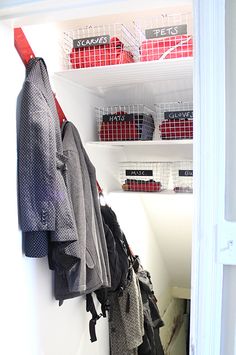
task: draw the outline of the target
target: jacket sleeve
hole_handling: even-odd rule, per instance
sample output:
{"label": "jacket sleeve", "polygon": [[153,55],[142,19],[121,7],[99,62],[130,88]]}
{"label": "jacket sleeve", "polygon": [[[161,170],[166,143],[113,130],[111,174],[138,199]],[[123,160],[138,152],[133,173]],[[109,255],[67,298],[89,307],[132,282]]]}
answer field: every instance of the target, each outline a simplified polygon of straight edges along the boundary
{"label": "jacket sleeve", "polygon": [[55,205],[56,167],[56,148],[54,127],[50,111],[45,98],[35,85],[26,80],[23,87],[19,113],[18,160],[18,184],[20,225],[23,232],[40,232],[45,231],[45,233],[31,233],[37,240],[37,235],[46,238],[46,231],[55,231]]}

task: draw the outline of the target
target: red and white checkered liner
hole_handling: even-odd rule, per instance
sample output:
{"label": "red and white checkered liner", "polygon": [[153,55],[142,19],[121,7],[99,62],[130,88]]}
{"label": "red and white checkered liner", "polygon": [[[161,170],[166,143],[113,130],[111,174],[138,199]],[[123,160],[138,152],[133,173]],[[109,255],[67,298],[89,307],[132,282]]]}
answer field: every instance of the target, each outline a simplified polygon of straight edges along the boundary
{"label": "red and white checkered liner", "polygon": [[171,166],[173,182],[173,188],[176,193],[192,193],[193,191],[193,165],[192,161],[178,161],[172,163]]}
{"label": "red and white checkered liner", "polygon": [[164,190],[168,189],[169,180],[170,176],[170,163],[166,162],[121,162],[120,165],[120,178],[122,189],[125,191],[148,192],[160,192]]}
{"label": "red and white checkered liner", "polygon": [[149,19],[145,21],[138,21],[136,27],[139,39],[139,49],[140,61],[143,62],[157,60],[174,59],[194,56],[193,55],[192,22],[192,13],[186,13],[184,14],[163,14],[156,18],[151,20]]}
{"label": "red and white checkered liner", "polygon": [[100,141],[123,141],[146,140],[152,140],[155,127],[154,124],[154,120],[155,112],[148,107],[142,104],[136,104],[134,105],[121,105],[106,107],[99,107],[95,109],[96,113],[96,117],[98,125],[98,133]]}
{"label": "red and white checkered liner", "polygon": [[170,103],[155,104],[157,116],[157,120],[159,124],[159,135],[160,139],[165,140],[193,139],[193,104],[188,102],[168,102]]}
{"label": "red and white checkered liner", "polygon": [[[129,26],[133,26],[130,31],[126,26],[119,24],[111,24],[113,25],[89,26],[85,28],[80,28],[71,30],[64,32],[63,45],[64,69],[74,69],[117,64],[132,63],[138,60],[138,41],[132,33],[134,33],[134,24]],[[79,48],[73,48],[73,41],[81,39]],[[92,43],[96,43],[96,45],[89,46],[87,45]],[[90,38],[101,37],[96,40]],[[109,40],[107,40],[106,36],[109,36]]]}

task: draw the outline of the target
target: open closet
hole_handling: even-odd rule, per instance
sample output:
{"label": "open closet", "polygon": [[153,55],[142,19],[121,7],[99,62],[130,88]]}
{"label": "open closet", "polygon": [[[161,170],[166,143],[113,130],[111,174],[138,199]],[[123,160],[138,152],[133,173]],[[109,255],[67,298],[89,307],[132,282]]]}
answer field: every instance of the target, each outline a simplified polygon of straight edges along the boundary
{"label": "open closet", "polygon": [[[159,331],[165,355],[189,355],[190,340],[191,270],[194,191],[193,177],[195,173],[193,152],[195,112],[193,105],[194,25],[192,0],[172,1],[147,1],[145,6],[143,2],[125,1],[123,7],[115,1],[91,4],[84,3],[74,11],[63,7],[52,17],[50,5],[40,20],[40,4],[33,4],[39,12],[36,20],[28,13],[13,20],[11,26],[22,28],[36,56],[42,57],[46,62],[53,90],[68,120],[74,123],[78,130],[85,148],[96,169],[97,179],[102,189],[104,199],[114,210],[134,254],[138,255],[144,268],[150,272],[160,314],[165,325]],[[21,259],[21,236],[19,231],[17,258],[22,269],[18,281],[20,286],[23,280],[25,286],[20,297],[23,302],[21,317],[23,321],[26,308],[25,327],[31,338],[24,355],[52,355],[109,354],[108,319],[100,319],[97,325],[97,342],[90,343],[88,325],[90,318],[85,309],[85,299],[81,297],[65,301],[61,308],[53,298],[52,289],[53,277],[47,266],[47,259]],[[5,58],[5,64],[14,67],[15,85],[12,92],[16,98],[24,81],[25,69],[16,51],[12,46],[12,36],[7,29],[4,33],[8,40],[11,59]],[[17,226],[17,202],[15,198],[14,222]],[[22,343],[22,330],[20,330],[18,343]],[[95,46],[93,41],[106,41]],[[200,355],[190,347],[193,355]],[[12,128],[15,122],[11,120]]]}

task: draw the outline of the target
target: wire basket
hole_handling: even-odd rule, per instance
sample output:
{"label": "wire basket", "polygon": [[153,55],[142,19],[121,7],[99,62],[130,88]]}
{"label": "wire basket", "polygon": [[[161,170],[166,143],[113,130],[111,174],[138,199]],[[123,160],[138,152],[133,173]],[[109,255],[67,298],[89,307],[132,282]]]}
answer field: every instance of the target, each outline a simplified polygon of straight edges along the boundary
{"label": "wire basket", "polygon": [[170,163],[164,162],[121,162],[120,165],[120,179],[123,191],[151,192],[160,192],[164,190],[168,189],[170,174]]}
{"label": "wire basket", "polygon": [[192,57],[193,55],[192,23],[192,13],[186,13],[184,14],[163,14],[151,20],[149,19],[145,21],[139,21],[136,27],[139,39],[140,47],[140,60],[141,62],[157,60],[172,59],[188,57]]}
{"label": "wire basket", "polygon": [[152,140],[155,127],[154,124],[154,118],[155,112],[146,106],[142,104],[135,104],[133,105],[121,105],[106,107],[99,107],[95,109],[96,113],[96,117],[98,125],[98,133],[100,141],[123,141],[146,140]]}
{"label": "wire basket", "polygon": [[74,69],[119,64],[132,63],[138,60],[138,42],[134,35],[129,31],[127,27],[121,24],[111,24],[113,25],[89,26],[71,30],[64,32],[63,40],[64,66],[67,69]]}
{"label": "wire basket", "polygon": [[178,162],[173,162],[171,166],[172,172],[173,184],[174,188],[173,188],[176,193],[192,193],[193,191],[193,165],[192,161],[176,161]]}
{"label": "wire basket", "polygon": [[156,104],[157,121],[159,122],[159,133],[160,139],[165,140],[191,139],[193,138],[193,104],[188,102],[170,102],[168,103]]}

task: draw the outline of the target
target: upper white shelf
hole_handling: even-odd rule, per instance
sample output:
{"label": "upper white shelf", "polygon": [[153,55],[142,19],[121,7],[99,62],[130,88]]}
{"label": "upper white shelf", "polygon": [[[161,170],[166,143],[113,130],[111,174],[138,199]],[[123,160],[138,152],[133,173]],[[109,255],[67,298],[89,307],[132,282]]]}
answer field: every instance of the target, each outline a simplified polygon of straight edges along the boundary
{"label": "upper white shelf", "polygon": [[188,79],[192,81],[193,69],[193,58],[182,58],[180,59],[173,59],[160,61],[140,62],[129,64],[116,65],[76,69],[67,70],[55,73],[55,77],[65,79],[90,89],[100,89],[118,86],[142,83],[146,83],[156,81],[160,81],[184,79]]}

